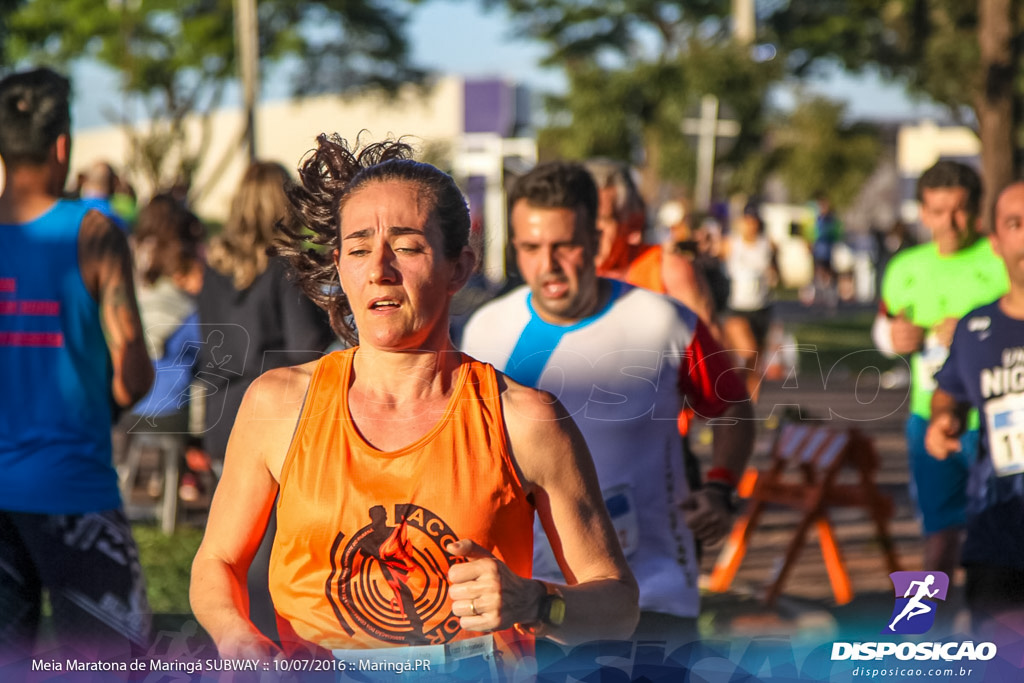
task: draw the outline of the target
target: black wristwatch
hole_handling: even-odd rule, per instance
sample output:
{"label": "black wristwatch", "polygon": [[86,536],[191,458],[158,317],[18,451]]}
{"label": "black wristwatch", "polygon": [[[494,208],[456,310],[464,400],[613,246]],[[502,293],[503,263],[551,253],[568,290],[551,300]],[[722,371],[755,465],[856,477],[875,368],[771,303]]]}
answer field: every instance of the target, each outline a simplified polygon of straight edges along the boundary
{"label": "black wristwatch", "polygon": [[555,586],[549,583],[541,581],[546,591],[540,602],[537,621],[524,624],[515,623],[515,629],[521,633],[536,636],[542,635],[550,628],[557,628],[563,624],[566,616],[566,607],[564,598],[560,590]]}
{"label": "black wristwatch", "polygon": [[719,496],[726,506],[730,513],[736,513],[738,506],[736,493],[734,487],[723,482],[715,481],[708,481],[703,484],[703,489]]}

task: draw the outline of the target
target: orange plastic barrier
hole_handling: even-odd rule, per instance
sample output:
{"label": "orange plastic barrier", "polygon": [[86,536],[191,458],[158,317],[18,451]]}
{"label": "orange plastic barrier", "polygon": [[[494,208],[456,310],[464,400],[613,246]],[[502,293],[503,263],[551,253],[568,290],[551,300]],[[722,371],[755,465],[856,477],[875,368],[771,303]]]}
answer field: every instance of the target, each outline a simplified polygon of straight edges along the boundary
{"label": "orange plastic barrier", "polygon": [[[738,517],[713,569],[709,584],[710,590],[720,592],[729,588],[747,550],[751,538],[766,504],[780,505],[803,511],[802,516],[776,575],[767,587],[764,602],[769,605],[774,603],[805,542],[810,528],[815,526],[833,593],[838,604],[847,604],[853,598],[853,589],[828,514],[829,507],[846,506],[864,507],[875,523],[879,542],[890,572],[900,570],[889,530],[889,522],[893,514],[893,501],[878,490],[874,476],[879,464],[877,453],[871,440],[857,430],[839,430],[802,424],[787,424],[781,430],[772,450],[770,465],[764,472],[748,468],[738,487],[739,495],[751,499],[742,515]],[[856,483],[837,483],[841,471],[852,468],[857,475]]]}

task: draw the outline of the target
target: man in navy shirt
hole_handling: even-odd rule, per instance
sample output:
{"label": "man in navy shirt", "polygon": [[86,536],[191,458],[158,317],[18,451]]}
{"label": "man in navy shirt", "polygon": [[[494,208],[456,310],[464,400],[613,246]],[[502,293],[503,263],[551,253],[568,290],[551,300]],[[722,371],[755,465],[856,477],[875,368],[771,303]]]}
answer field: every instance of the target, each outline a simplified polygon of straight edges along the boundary
{"label": "man in navy shirt", "polygon": [[969,474],[966,536],[961,558],[966,570],[965,592],[975,631],[986,632],[997,626],[1014,628],[1020,633],[1024,625],[1024,181],[1016,181],[998,195],[990,239],[994,251],[1004,262],[1011,282],[1008,294],[967,314],[958,322],[946,364],[935,376],[938,388],[932,397],[930,425],[926,434],[926,447],[932,456],[941,459],[958,450],[968,408],[977,407],[981,414],[981,447]]}

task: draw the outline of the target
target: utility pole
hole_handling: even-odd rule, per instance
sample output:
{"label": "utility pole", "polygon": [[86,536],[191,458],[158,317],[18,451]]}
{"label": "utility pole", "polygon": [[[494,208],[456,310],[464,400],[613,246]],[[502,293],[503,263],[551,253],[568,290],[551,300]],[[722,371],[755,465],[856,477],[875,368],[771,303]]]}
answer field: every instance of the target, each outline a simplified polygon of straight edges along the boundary
{"label": "utility pole", "polygon": [[755,41],[756,32],[755,0],[732,0],[732,6],[733,36],[737,43],[744,45],[750,45]]}
{"label": "utility pole", "polygon": [[[739,133],[739,126],[735,121],[719,121],[719,101],[716,95],[707,94],[702,97],[700,118],[696,120],[690,119],[684,120],[682,128],[685,133],[698,135],[698,164],[696,184],[694,193],[695,205],[700,211],[706,211],[710,206],[713,187],[717,137],[722,136],[736,137]],[[752,44],[756,35],[755,0],[732,0],[732,20],[733,36],[738,44],[748,46]]]}
{"label": "utility pole", "polygon": [[256,0],[234,0],[237,54],[243,93],[243,104],[245,115],[245,141],[250,163],[257,159],[256,135],[256,108],[259,96],[259,64],[258,19],[256,5]]}

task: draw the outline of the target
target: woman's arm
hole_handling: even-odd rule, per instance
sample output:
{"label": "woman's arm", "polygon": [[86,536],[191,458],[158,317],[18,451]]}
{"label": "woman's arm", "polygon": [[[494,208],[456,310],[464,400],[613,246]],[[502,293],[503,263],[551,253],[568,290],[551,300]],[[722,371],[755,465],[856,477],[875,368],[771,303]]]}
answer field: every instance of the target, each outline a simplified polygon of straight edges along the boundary
{"label": "woman's arm", "polygon": [[309,378],[305,365],[269,371],[252,383],[241,404],[228,444],[224,467],[211,507],[204,537],[193,563],[190,590],[190,602],[197,619],[213,639],[221,656],[226,658],[271,657],[277,650],[249,620],[248,594],[246,577],[249,566],[261,542],[277,491],[280,471],[297,423]]}
{"label": "woman's arm", "polygon": [[[466,609],[472,590],[453,587],[452,598],[467,601],[457,604],[464,628],[479,630],[505,629],[515,623],[531,625],[539,621],[542,599],[550,592],[560,593],[565,604],[564,621],[559,626],[541,625],[539,633],[564,644],[599,639],[625,639],[632,635],[639,617],[637,585],[623,555],[600,494],[596,473],[583,437],[563,407],[549,394],[504,380],[508,385],[501,398],[513,456],[528,492],[534,496],[538,513],[569,585],[553,586],[512,574],[507,567],[460,542],[458,551],[473,560],[453,567],[456,578],[471,576],[476,581],[482,567],[492,591],[502,593],[499,602],[503,609],[476,616]],[[484,596],[484,608],[493,604],[493,595]]]}

